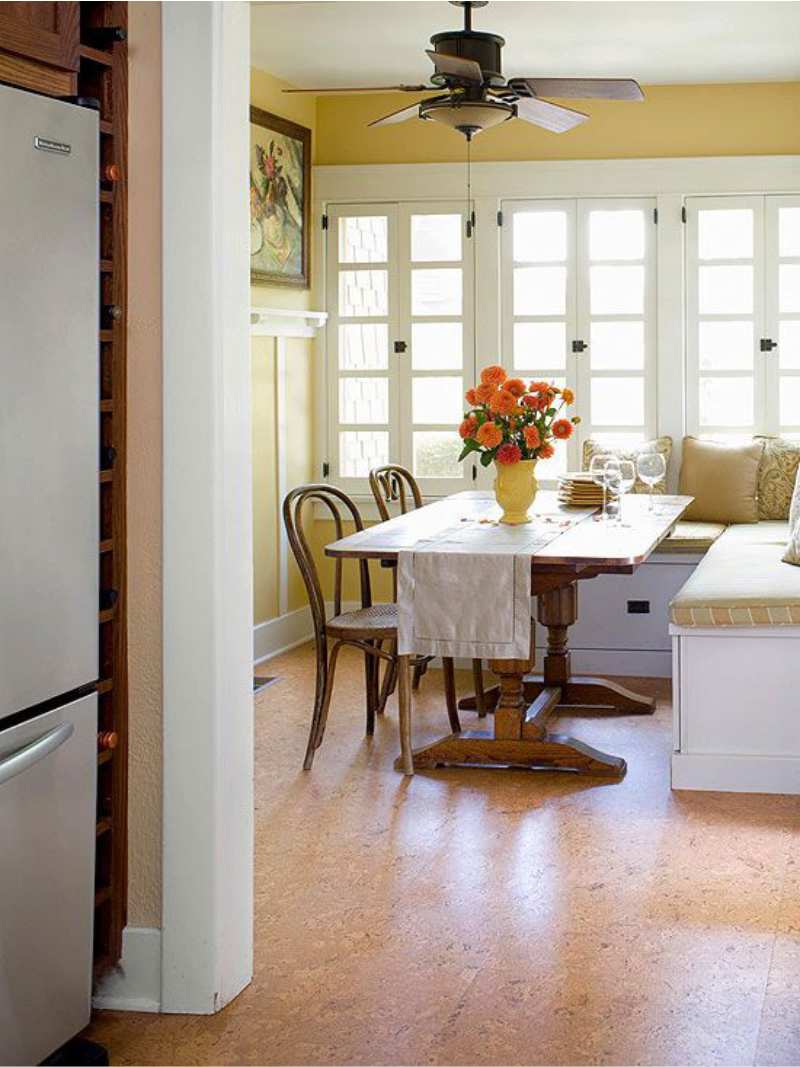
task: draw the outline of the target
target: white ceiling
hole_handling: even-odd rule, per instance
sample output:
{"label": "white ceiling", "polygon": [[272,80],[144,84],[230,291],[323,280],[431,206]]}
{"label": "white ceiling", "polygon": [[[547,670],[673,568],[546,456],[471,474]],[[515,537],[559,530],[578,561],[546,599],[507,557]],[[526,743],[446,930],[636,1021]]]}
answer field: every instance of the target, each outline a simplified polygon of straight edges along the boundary
{"label": "white ceiling", "polygon": [[[761,0],[698,2],[548,0],[499,0],[473,12],[474,28],[505,36],[504,75],[629,76],[650,84],[793,80],[800,79],[800,2]],[[252,64],[300,87],[374,86],[424,82],[431,69],[424,52],[432,33],[462,26],[462,13],[444,0],[329,2],[270,2],[252,4]]]}

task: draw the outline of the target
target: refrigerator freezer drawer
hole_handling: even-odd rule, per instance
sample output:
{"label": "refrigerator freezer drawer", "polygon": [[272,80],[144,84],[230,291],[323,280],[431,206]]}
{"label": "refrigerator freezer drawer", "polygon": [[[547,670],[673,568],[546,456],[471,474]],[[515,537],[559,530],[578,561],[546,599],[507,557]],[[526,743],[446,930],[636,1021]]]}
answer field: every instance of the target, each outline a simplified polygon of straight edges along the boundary
{"label": "refrigerator freezer drawer", "polygon": [[88,1022],[90,1013],[94,881],[97,697],[95,693],[0,733],[0,996],[0,1064],[37,1064],[78,1033]]}
{"label": "refrigerator freezer drawer", "polygon": [[[83,686],[97,678],[98,544],[98,204],[98,113],[0,85],[0,270],[0,712],[2,718]],[[63,146],[63,152],[37,148],[36,139]]]}

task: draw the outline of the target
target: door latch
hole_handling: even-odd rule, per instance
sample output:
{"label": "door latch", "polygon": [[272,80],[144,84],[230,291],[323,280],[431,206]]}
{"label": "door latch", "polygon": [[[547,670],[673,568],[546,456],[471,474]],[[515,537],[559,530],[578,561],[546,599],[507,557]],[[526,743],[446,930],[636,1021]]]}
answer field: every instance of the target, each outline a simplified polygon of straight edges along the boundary
{"label": "door latch", "polygon": [[406,342],[402,341],[394,341],[393,349],[395,354],[402,354],[406,352],[407,348]]}
{"label": "door latch", "polygon": [[584,352],[588,348],[588,344],[582,340],[578,339],[573,341],[571,346],[572,352],[577,354]]}
{"label": "door latch", "polygon": [[778,347],[777,342],[769,338],[760,338],[760,352],[769,352],[773,350]]}

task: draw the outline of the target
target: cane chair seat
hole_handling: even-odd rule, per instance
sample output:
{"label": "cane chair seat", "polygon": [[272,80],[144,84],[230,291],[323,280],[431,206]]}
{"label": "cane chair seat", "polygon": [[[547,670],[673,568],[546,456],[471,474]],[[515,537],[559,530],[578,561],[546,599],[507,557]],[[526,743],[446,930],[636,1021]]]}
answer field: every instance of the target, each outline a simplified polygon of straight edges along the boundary
{"label": "cane chair seat", "polygon": [[396,639],[398,620],[396,603],[379,603],[371,606],[340,614],[329,619],[326,624],[326,630],[332,636],[345,636],[366,639]]}

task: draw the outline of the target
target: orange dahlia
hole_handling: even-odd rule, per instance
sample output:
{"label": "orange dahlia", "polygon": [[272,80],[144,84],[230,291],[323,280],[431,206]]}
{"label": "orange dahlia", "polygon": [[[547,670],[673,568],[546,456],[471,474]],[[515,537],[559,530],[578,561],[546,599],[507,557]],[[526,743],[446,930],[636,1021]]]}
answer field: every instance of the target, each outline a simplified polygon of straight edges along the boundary
{"label": "orange dahlia", "polygon": [[573,429],[573,425],[569,419],[563,418],[554,421],[552,425],[552,433],[555,438],[561,440],[566,440],[572,435]]}
{"label": "orange dahlia", "polygon": [[469,388],[465,394],[465,398],[468,404],[472,407],[479,403],[476,390],[475,388]]}
{"label": "orange dahlia", "polygon": [[486,421],[478,429],[476,433],[476,439],[480,444],[488,449],[492,449],[499,445],[502,440],[502,431],[498,425],[491,421]]}
{"label": "orange dahlia", "polygon": [[541,448],[539,454],[539,458],[544,459],[548,459],[552,458],[555,453],[555,447],[550,443],[545,443]]}
{"label": "orange dahlia", "polygon": [[533,450],[539,447],[541,443],[541,438],[538,429],[534,426],[526,426],[523,432],[525,443],[529,450]]}
{"label": "orange dahlia", "polygon": [[522,457],[522,453],[518,446],[512,443],[507,443],[497,450],[495,459],[498,463],[511,465],[520,461]]}
{"label": "orange dahlia", "polygon": [[565,387],[562,391],[562,398],[566,405],[571,405],[574,401],[575,395],[572,389]]}
{"label": "orange dahlia", "polygon": [[504,389],[495,391],[489,402],[490,409],[493,413],[503,415],[508,415],[512,413],[517,406],[514,395]]}
{"label": "orange dahlia", "polygon": [[496,391],[496,387],[490,383],[483,383],[478,386],[474,390],[478,403],[483,404],[487,404]]}
{"label": "orange dahlia", "polygon": [[512,378],[506,380],[503,384],[502,388],[518,398],[522,396],[526,391],[525,383],[520,378]]}
{"label": "orange dahlia", "polygon": [[550,391],[551,387],[548,382],[540,381],[532,381],[529,387],[529,391],[533,393],[546,393]]}
{"label": "orange dahlia", "polygon": [[528,408],[538,408],[538,398],[530,394],[527,394],[521,398],[520,404]]}
{"label": "orange dahlia", "polygon": [[459,433],[462,439],[474,437],[477,429],[477,419],[472,415],[468,415],[462,422],[459,427]]}
{"label": "orange dahlia", "polygon": [[480,375],[481,383],[486,384],[490,384],[497,387],[503,384],[507,378],[507,374],[503,367],[499,365],[490,365],[482,369]]}

